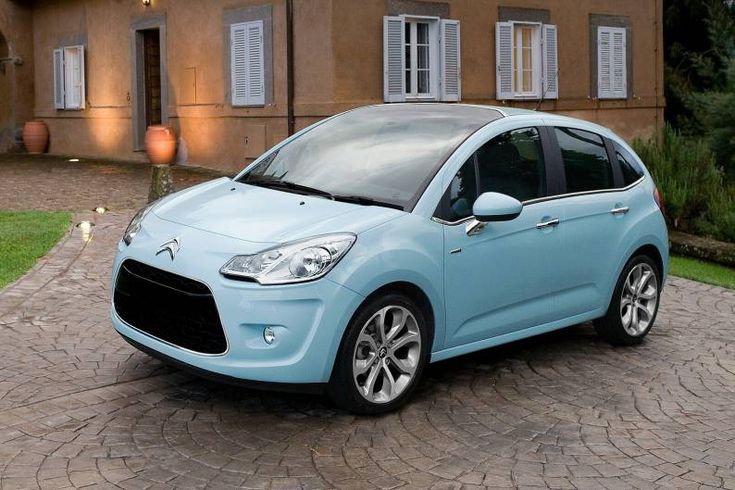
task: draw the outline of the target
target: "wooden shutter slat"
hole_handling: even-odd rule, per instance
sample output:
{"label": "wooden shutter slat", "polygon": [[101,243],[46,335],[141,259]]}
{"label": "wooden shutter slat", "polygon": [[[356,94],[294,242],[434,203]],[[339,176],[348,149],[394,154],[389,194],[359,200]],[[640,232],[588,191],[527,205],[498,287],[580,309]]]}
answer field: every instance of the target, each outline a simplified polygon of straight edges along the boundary
{"label": "wooden shutter slat", "polygon": [[247,105],[248,84],[247,75],[246,28],[245,23],[231,24],[231,44],[230,48],[231,54],[231,68],[230,72],[231,78],[231,101],[233,106],[243,106]]}
{"label": "wooden shutter slat", "polygon": [[498,100],[513,99],[513,76],[512,72],[513,68],[513,25],[509,22],[496,22],[496,38],[495,42],[496,54],[496,97]]}
{"label": "wooden shutter slat", "polygon": [[598,31],[598,95],[600,99],[623,98],[627,97],[626,36],[626,28],[599,26]]}
{"label": "wooden shutter slat", "polygon": [[441,51],[442,61],[441,65],[442,69],[442,95],[441,99],[445,101],[459,101],[461,98],[461,75],[460,26],[459,21],[455,20],[441,20]]}
{"label": "wooden shutter slat", "polygon": [[557,44],[557,29],[555,25],[543,25],[542,36],[543,34],[543,74],[544,84],[542,90],[542,97],[546,99],[558,99],[558,67]]}
{"label": "wooden shutter slat", "polygon": [[384,59],[384,102],[401,102],[405,100],[406,87],[405,86],[405,78],[404,25],[404,21],[401,17],[389,16],[383,17]]}
{"label": "wooden shutter slat", "polygon": [[265,101],[264,92],[264,70],[263,35],[263,21],[254,21],[247,24],[248,76],[248,86],[247,101],[248,105],[264,105]]}
{"label": "wooden shutter slat", "polygon": [[55,109],[64,109],[64,74],[63,51],[61,48],[53,50],[53,65],[54,87],[54,105]]}

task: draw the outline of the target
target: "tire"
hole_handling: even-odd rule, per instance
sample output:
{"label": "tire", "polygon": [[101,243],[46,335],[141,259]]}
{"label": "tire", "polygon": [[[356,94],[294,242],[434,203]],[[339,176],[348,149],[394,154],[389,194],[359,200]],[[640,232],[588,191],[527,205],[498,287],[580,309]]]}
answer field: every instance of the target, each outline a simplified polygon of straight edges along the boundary
{"label": "tire", "polygon": [[[403,295],[390,293],[370,301],[359,308],[348,325],[339,348],[327,392],[336,405],[352,413],[369,415],[387,412],[398,408],[408,400],[418,384],[427,360],[430,347],[426,315],[411,299]],[[384,334],[380,336],[378,325],[382,325]]]}
{"label": "tire", "polygon": [[660,299],[661,273],[656,263],[647,255],[637,255],[630,259],[622,271],[618,280],[605,316],[593,322],[597,333],[607,341],[615,345],[632,345],[639,344],[648,333],[654,324],[658,310]]}

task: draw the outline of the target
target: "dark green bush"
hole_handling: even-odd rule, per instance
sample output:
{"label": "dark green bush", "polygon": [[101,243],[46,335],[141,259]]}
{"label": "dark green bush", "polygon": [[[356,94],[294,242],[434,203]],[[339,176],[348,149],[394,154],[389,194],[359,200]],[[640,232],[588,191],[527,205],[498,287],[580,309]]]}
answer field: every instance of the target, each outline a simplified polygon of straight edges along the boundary
{"label": "dark green bush", "polygon": [[671,228],[685,232],[708,236],[722,240],[735,241],[735,188],[725,185],[722,170],[717,166],[715,156],[703,139],[683,136],[666,124],[660,141],[653,139],[647,141],[637,140],[633,142],[633,147],[644,162],[651,173],[663,198],[667,221]]}

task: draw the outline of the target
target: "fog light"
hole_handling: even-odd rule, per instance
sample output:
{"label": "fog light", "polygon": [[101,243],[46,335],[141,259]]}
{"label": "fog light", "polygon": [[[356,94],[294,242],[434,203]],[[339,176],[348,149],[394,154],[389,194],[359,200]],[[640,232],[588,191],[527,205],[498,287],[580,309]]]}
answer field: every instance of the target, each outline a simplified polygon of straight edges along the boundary
{"label": "fog light", "polygon": [[263,331],[263,336],[264,340],[268,345],[272,344],[275,339],[275,334],[274,330],[270,327],[265,327]]}

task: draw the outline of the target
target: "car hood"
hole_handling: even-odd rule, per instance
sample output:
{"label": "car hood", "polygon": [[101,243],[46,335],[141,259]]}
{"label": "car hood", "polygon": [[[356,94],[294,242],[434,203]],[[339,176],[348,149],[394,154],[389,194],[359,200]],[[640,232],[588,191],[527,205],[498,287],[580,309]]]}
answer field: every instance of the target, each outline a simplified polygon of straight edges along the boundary
{"label": "car hood", "polygon": [[227,178],[220,178],[174,194],[153,208],[152,212],[161,219],[209,232],[255,243],[274,244],[335,232],[351,232],[357,234],[402,215],[404,211],[377,206],[366,206],[335,201],[315,196],[303,195],[239,183]]}

